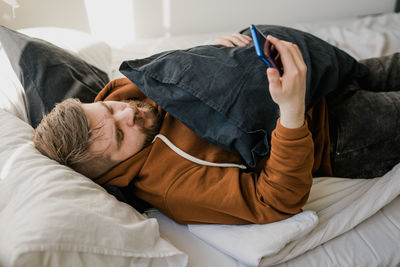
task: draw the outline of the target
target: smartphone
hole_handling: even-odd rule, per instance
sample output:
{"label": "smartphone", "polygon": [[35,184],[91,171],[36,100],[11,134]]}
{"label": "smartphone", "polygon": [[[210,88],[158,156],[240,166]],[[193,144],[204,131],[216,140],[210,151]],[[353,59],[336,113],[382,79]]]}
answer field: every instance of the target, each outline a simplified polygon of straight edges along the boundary
{"label": "smartphone", "polygon": [[260,31],[252,24],[251,23],[250,28],[251,32],[254,43],[256,53],[261,60],[269,67],[276,68],[279,72],[280,76],[282,76],[283,72],[282,64],[280,63],[278,50],[274,49],[274,48],[272,44],[267,40],[265,35]]}

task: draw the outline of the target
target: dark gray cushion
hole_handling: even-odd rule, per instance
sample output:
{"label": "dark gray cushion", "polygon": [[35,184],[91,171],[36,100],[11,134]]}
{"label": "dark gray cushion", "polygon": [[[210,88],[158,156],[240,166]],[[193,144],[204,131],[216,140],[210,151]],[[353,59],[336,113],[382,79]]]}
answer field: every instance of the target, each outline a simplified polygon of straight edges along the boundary
{"label": "dark gray cushion", "polygon": [[[246,163],[253,167],[259,158],[268,154],[271,132],[275,127],[278,116],[278,106],[273,102],[269,93],[268,82],[265,74],[266,66],[256,55],[253,44],[247,47],[200,46],[185,50],[177,50],[160,53],[144,59],[125,61],[120,67],[120,71],[141,89],[144,93],[202,137],[213,143],[240,154]],[[306,106],[310,108],[321,100],[323,96],[339,88],[343,82],[351,78],[365,76],[369,71],[345,52],[310,34],[289,28],[277,26],[258,25],[258,28],[266,34],[271,34],[279,38],[298,44],[308,68],[307,79]],[[249,30],[245,29],[242,33],[249,34]]]}
{"label": "dark gray cushion", "polygon": [[40,122],[44,114],[48,113],[54,106],[57,103],[67,98],[78,98],[84,102],[92,102],[97,94],[105,85],[108,81],[108,77],[106,73],[89,64],[65,50],[45,41],[39,39],[33,38],[1,26],[0,29],[0,41],[9,59],[14,70],[22,84],[25,91],[31,124],[34,128]]}

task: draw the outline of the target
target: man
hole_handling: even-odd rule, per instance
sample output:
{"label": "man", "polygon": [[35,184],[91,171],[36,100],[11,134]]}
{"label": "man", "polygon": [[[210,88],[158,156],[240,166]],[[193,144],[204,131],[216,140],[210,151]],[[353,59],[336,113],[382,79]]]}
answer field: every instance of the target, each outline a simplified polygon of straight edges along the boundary
{"label": "man", "polygon": [[[35,131],[34,141],[37,148],[44,154],[86,175],[102,185],[112,185],[124,188],[129,187],[133,195],[149,203],[180,223],[221,223],[228,224],[267,223],[287,218],[299,212],[307,200],[311,186],[313,173],[331,175],[329,155],[325,154],[328,131],[325,101],[307,113],[307,121],[305,117],[306,66],[297,45],[267,36],[280,54],[285,74],[280,78],[278,71],[271,68],[267,70],[270,93],[280,110],[280,117],[272,134],[270,155],[253,170],[243,170],[239,156],[215,146],[203,140],[143,95],[137,87],[125,79],[113,81],[105,87],[96,100],[106,100],[85,105],[71,99],[59,105],[45,118]],[[247,45],[249,39],[240,35],[221,39],[216,42],[225,45]],[[335,127],[341,126],[341,116],[335,113],[338,109],[333,106],[332,115],[335,119]],[[128,97],[138,100],[134,102],[106,101],[111,100],[123,100],[125,89],[130,92]],[[334,133],[333,155],[340,150],[338,137]],[[328,102],[333,103],[350,93],[344,90]],[[334,169],[333,174],[339,173],[335,168],[340,160],[335,157],[332,161]],[[379,171],[386,171],[395,164],[391,162],[388,166],[382,166]],[[392,158],[397,162],[399,157]]]}

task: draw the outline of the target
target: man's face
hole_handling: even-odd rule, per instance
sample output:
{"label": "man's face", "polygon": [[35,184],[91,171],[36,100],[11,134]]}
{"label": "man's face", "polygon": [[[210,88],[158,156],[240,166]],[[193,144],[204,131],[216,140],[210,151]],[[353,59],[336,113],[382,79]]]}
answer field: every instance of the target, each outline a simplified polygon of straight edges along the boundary
{"label": "man's face", "polygon": [[149,144],[158,132],[160,122],[156,109],[145,102],[139,101],[119,102],[121,101],[105,101],[87,104],[83,104],[83,108],[88,118],[94,140],[89,149],[91,153],[103,153],[109,156],[112,161],[116,162],[120,162],[130,157],[140,151],[144,146]]}

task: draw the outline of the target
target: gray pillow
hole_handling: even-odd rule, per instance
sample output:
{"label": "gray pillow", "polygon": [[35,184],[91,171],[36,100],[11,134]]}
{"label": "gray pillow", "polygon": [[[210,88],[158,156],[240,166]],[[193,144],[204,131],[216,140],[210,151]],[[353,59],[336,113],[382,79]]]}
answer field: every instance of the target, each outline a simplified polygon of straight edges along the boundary
{"label": "gray pillow", "polygon": [[[124,61],[120,67],[120,71],[141,89],[144,93],[202,137],[209,141],[226,149],[239,153],[247,164],[253,167],[259,159],[269,153],[270,137],[279,115],[278,106],[273,102],[269,93],[268,81],[265,75],[266,65],[257,57],[253,43],[247,47],[200,46],[185,50],[179,50],[164,52],[143,59]],[[323,96],[339,88],[348,79],[361,77],[367,74],[368,70],[345,52],[310,34],[286,27],[259,25],[258,28],[266,34],[271,34],[278,38],[296,43],[301,51],[308,68],[307,79],[306,104],[308,109],[319,102]],[[249,29],[241,31],[249,36]]]}
{"label": "gray pillow", "polygon": [[25,91],[30,119],[31,124],[34,128],[40,122],[44,114],[48,113],[54,106],[57,103],[67,98],[78,98],[84,102],[92,102],[97,94],[106,84],[109,80],[107,74],[99,69],[89,64],[65,50],[43,40],[30,37],[2,26],[0,26],[0,40],[3,47],[17,76],[21,82]]}

